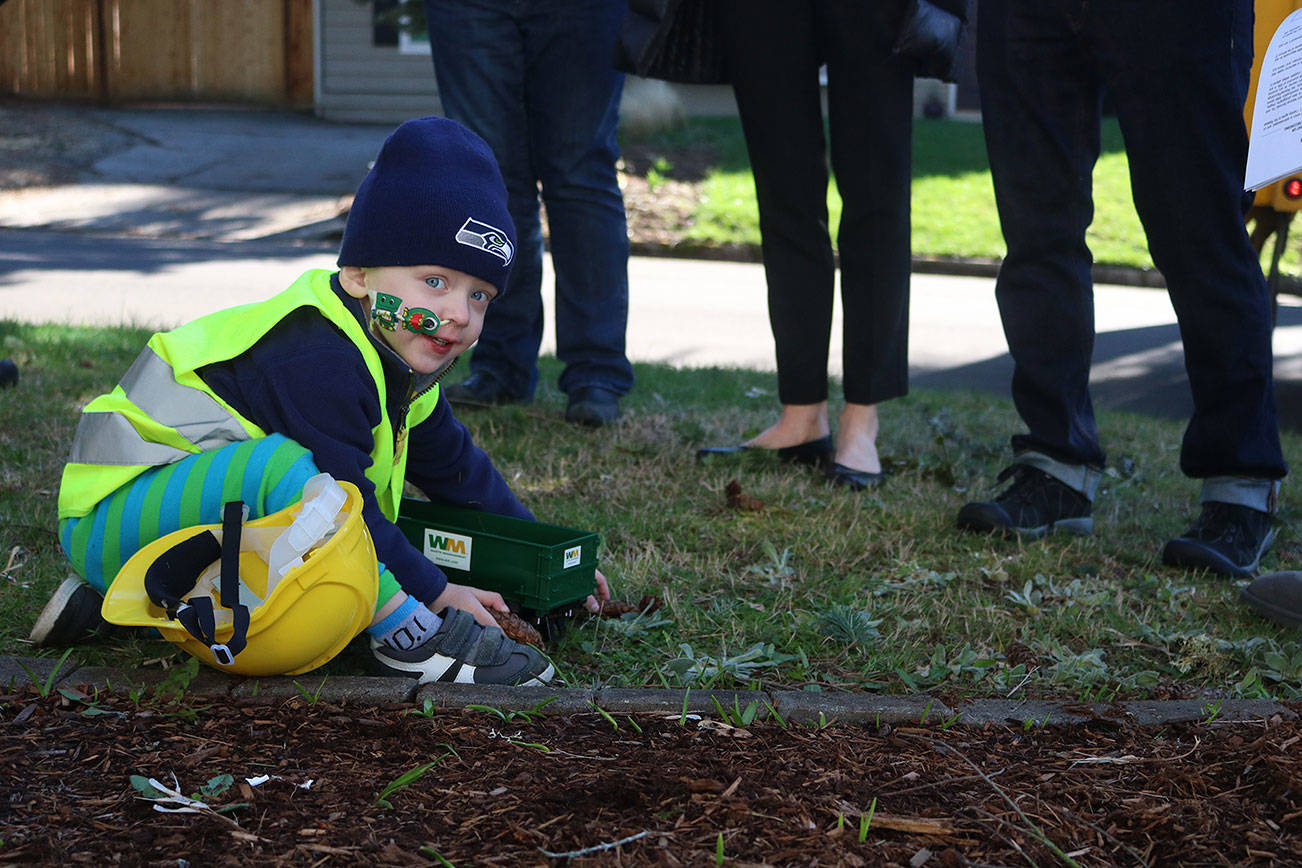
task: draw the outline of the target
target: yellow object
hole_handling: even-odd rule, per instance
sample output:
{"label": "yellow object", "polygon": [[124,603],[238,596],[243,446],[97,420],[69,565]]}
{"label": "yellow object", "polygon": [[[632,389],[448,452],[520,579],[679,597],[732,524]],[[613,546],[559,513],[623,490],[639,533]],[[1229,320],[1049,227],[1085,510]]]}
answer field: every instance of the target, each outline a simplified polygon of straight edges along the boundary
{"label": "yellow object", "polygon": [[[1252,129],[1252,119],[1261,67],[1271,38],[1287,16],[1302,6],[1302,0],[1255,0],[1254,58],[1248,94],[1244,109],[1245,122],[1248,130]],[[1282,179],[1256,191],[1253,206],[1268,207],[1278,211],[1292,212],[1302,210],[1302,173]]]}
{"label": "yellow object", "polygon": [[[204,533],[221,534],[221,525],[204,525],[177,531],[146,546],[130,558],[108,589],[102,608],[103,618],[114,624],[157,628],[167,639],[204,663],[225,672],[247,676],[294,675],[317,668],[336,656],[373,619],[378,593],[378,567],[373,544],[362,518],[363,497],[353,484],[324,477],[330,485],[338,485],[347,496],[337,516],[331,513],[333,535],[301,554],[301,564],[288,567],[281,579],[267,562],[285,559],[275,541],[296,536],[288,530],[302,511],[305,515],[314,505],[307,484],[303,500],[281,512],[243,523],[239,555],[240,597],[250,611],[246,645],[227,666],[219,664],[211,647],[197,638],[149,597],[144,579],[152,564],[181,542]],[[220,604],[219,561],[202,572],[186,598],[209,596],[217,617],[215,636],[218,643],[229,642],[234,631],[231,609]]]}

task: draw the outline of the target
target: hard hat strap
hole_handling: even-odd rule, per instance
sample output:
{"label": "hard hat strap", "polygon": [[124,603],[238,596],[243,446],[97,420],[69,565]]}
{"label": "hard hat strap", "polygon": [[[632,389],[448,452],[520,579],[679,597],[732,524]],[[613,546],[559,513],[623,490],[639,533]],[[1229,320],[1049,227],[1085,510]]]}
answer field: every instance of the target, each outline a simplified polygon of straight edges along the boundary
{"label": "hard hat strap", "polygon": [[[221,542],[210,530],[188,538],[162,554],[146,571],[144,583],[147,595],[157,605],[165,609],[170,618],[179,622],[194,638],[207,645],[220,665],[230,665],[237,654],[245,648],[250,617],[249,608],[240,602],[239,559],[244,504],[241,500],[224,504]],[[213,600],[206,596],[195,596],[187,601],[183,596],[192,590],[205,569],[219,558],[221,563],[219,591],[223,606],[232,611],[233,633],[226,643],[217,643]]]}
{"label": "hard hat strap", "polygon": [[232,501],[224,504],[223,519],[223,539],[221,559],[220,592],[222,605],[233,612],[233,634],[224,646],[215,643],[215,639],[206,639],[218,663],[229,666],[247,643],[247,634],[250,618],[249,608],[240,601],[239,561],[244,505],[243,501]]}

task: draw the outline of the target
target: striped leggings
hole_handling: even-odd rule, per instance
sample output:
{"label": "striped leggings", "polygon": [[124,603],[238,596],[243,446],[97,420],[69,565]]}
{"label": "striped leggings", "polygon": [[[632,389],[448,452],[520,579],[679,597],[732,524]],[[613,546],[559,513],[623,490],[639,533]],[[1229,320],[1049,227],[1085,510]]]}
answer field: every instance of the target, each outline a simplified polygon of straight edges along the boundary
{"label": "striped leggings", "polygon": [[[216,450],[199,453],[172,464],[151,468],[103,499],[88,515],[60,522],[60,542],[75,571],[103,594],[129,558],[149,543],[178,530],[204,524],[220,525],[223,503],[240,499],[248,506],[250,519],[262,518],[297,503],[307,480],[319,472],[310,451],[282,435],[274,434],[264,438],[233,443]],[[395,577],[381,562],[378,609],[401,590]]]}

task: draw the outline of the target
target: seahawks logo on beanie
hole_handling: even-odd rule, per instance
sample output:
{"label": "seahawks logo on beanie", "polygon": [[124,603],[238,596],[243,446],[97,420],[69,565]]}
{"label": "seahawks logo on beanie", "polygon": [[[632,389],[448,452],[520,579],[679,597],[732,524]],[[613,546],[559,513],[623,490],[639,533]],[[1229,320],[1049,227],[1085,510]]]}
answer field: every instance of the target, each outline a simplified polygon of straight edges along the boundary
{"label": "seahawks logo on beanie", "polygon": [[513,246],[507,234],[493,226],[468,217],[462,227],[456,232],[455,239],[458,243],[485,251],[501,259],[505,265],[510,265],[514,254]]}

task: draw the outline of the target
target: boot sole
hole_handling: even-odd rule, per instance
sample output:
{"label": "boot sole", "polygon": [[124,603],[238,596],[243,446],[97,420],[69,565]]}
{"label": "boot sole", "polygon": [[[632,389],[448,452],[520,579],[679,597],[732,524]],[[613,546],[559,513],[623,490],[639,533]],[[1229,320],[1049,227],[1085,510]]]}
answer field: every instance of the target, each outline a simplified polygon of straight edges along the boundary
{"label": "boot sole", "polygon": [[1029,527],[1018,527],[1004,522],[979,505],[969,505],[960,510],[957,519],[957,526],[963,530],[1026,540],[1033,540],[1058,532],[1084,536],[1092,535],[1093,526],[1092,516],[1088,516],[1060,519],[1044,525]]}
{"label": "boot sole", "polygon": [[1253,561],[1245,565],[1234,564],[1229,559],[1202,543],[1182,537],[1178,537],[1169,541],[1163,549],[1162,560],[1165,565],[1190,569],[1207,569],[1224,576],[1236,578],[1250,578],[1256,574],[1261,558],[1268,552],[1273,542],[1275,533],[1272,528],[1267,534],[1257,552]]}
{"label": "boot sole", "polygon": [[69,601],[85,582],[77,576],[69,576],[58,587],[40,614],[29,635],[29,639],[36,647],[43,647],[58,626],[59,619],[65,612]]}

